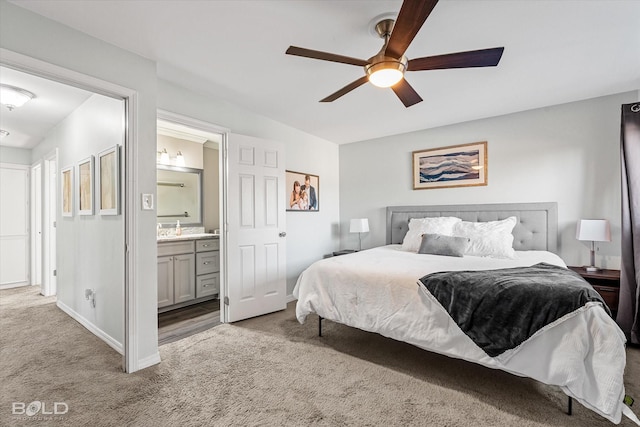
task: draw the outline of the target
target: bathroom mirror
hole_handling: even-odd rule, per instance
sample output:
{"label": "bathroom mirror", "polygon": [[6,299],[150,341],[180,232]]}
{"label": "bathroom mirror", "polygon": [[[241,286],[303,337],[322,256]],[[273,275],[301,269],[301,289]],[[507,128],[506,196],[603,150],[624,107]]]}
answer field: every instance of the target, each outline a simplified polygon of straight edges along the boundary
{"label": "bathroom mirror", "polygon": [[167,226],[175,226],[176,222],[180,221],[181,226],[203,226],[202,181],[202,170],[189,168],[157,165],[157,222]]}

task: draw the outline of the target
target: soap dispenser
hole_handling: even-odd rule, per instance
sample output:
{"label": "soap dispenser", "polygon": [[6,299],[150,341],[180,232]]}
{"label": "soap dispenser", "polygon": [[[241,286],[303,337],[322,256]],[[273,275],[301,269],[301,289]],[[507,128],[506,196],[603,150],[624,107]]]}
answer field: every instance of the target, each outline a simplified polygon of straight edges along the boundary
{"label": "soap dispenser", "polygon": [[177,236],[181,236],[182,232],[179,220],[178,220],[176,225],[175,234]]}

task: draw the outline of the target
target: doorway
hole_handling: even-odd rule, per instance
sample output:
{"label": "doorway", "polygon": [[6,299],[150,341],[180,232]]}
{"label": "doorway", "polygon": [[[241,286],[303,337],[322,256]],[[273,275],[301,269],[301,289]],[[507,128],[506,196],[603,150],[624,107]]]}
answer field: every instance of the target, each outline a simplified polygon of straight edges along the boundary
{"label": "doorway", "polygon": [[158,344],[161,345],[178,340],[218,325],[222,322],[220,302],[223,298],[220,279],[223,275],[221,234],[222,202],[220,191],[222,184],[222,167],[221,144],[227,132],[219,127],[167,112],[159,111],[157,134],[157,189],[156,193],[158,261]]}
{"label": "doorway", "polygon": [[[126,283],[130,273],[124,259],[129,255],[124,246],[131,241],[134,227],[125,228],[125,217],[129,214],[130,182],[125,179],[125,172],[135,168],[128,165],[134,159],[127,153],[135,153],[131,148],[137,137],[128,123],[135,123],[135,108],[129,108],[130,101],[135,99],[135,92],[116,85],[16,53],[2,49],[2,82],[35,93],[33,100],[3,116],[3,126],[13,126],[12,136],[25,138],[17,139],[3,138],[3,145],[8,146],[17,141],[25,142],[25,146],[14,145],[16,151],[21,151],[26,165],[39,179],[26,188],[24,195],[30,201],[30,189],[40,202],[28,209],[25,217],[31,226],[29,240],[33,251],[27,250],[27,271],[33,276],[28,283],[40,284],[42,295],[56,295],[56,306],[123,355],[123,368],[136,367],[137,355],[129,352],[132,347],[127,342],[125,310]],[[100,187],[93,184],[100,175],[100,164],[96,162],[102,151],[114,147],[120,153],[117,183],[122,183],[117,194],[119,211],[111,218],[101,207]],[[61,169],[68,170],[75,180],[70,181],[68,205],[57,203],[61,188],[59,181]],[[46,115],[48,127],[32,125],[20,129],[38,114]],[[82,189],[88,189],[89,208],[80,213],[78,206]],[[96,302],[85,300],[86,288],[98,291]],[[82,161],[91,166],[89,173],[81,175]],[[111,260],[107,267],[104,259]]]}

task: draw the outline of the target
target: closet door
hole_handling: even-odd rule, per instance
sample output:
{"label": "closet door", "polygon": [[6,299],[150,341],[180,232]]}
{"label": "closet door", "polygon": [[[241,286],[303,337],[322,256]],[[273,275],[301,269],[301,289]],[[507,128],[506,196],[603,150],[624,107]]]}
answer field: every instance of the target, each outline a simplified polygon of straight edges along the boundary
{"label": "closet door", "polygon": [[29,166],[10,164],[0,164],[0,258],[2,265],[0,269],[0,288],[6,288],[27,285],[29,281],[29,228],[28,224],[30,215],[28,202],[29,194]]}

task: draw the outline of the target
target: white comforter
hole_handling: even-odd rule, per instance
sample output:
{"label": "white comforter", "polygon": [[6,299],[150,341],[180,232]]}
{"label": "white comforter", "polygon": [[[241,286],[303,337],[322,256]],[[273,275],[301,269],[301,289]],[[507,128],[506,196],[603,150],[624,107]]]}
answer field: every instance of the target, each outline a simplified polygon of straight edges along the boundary
{"label": "white comforter", "polygon": [[622,402],[624,395],[623,375],[626,361],[624,334],[598,303],[591,303],[545,327],[519,346],[494,358],[490,357],[462,332],[444,309],[430,293],[417,284],[417,280],[427,274],[438,271],[477,270],[529,266],[541,262],[564,266],[564,262],[555,254],[544,251],[518,251],[515,259],[500,259],[466,256],[462,258],[426,255],[400,251],[400,245],[389,245],[352,254],[324,259],[313,264],[300,275],[293,293],[298,300],[296,310],[297,319],[303,324],[309,313],[315,313],[324,318],[412,344],[424,349],[535,379],[544,383],[560,386],[565,393],[615,423],[620,423],[622,412],[634,417]]}

